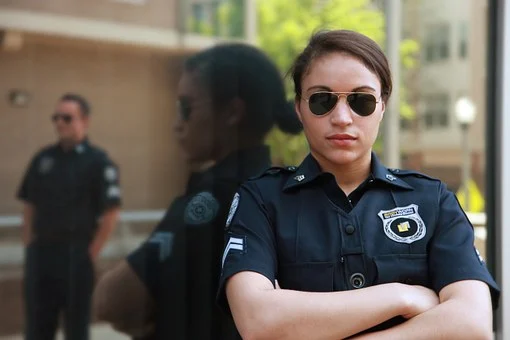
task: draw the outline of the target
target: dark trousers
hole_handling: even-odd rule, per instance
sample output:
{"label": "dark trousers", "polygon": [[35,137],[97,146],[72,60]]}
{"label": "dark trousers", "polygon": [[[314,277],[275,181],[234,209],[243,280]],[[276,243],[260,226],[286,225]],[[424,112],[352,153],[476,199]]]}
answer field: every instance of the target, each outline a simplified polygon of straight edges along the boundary
{"label": "dark trousers", "polygon": [[88,244],[40,244],[36,243],[29,246],[26,251],[24,284],[25,292],[25,313],[26,317],[25,334],[25,340],[54,340],[60,316],[63,316],[65,340],[88,340],[91,309],[91,298],[93,289],[94,271],[88,252]]}

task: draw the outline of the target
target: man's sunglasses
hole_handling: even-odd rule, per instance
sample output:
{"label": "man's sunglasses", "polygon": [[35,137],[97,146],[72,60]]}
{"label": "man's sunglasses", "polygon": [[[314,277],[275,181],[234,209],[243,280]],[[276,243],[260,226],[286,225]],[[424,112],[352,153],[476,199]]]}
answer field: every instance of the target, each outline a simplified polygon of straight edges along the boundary
{"label": "man's sunglasses", "polygon": [[183,121],[188,121],[190,117],[191,113],[191,107],[189,103],[185,100],[180,99],[182,100],[177,100],[177,111]]}
{"label": "man's sunglasses", "polygon": [[73,116],[69,114],[61,113],[54,113],[51,118],[53,122],[57,122],[61,119],[62,119],[64,123],[68,124],[72,122],[73,118]]}
{"label": "man's sunglasses", "polygon": [[315,115],[320,116],[324,115],[332,111],[338,103],[340,96],[345,96],[349,107],[357,114],[361,116],[368,116],[375,112],[377,103],[379,102],[373,94],[361,92],[334,92],[323,91],[314,93],[307,99],[304,101],[308,102],[310,111]]}

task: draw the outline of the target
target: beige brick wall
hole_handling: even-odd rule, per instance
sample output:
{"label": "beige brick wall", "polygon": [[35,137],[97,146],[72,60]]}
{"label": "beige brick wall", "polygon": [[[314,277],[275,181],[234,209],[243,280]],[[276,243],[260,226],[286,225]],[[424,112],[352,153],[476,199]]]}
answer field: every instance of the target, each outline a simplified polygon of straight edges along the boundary
{"label": "beige brick wall", "polygon": [[[30,157],[42,146],[54,141],[55,137],[50,119],[56,101],[63,92],[74,91],[82,94],[89,99],[93,109],[90,133],[91,140],[107,150],[113,159],[120,165],[125,205],[126,209],[149,209],[165,208],[173,197],[183,190],[186,170],[183,166],[181,154],[173,139],[172,123],[174,114],[175,88],[179,74],[180,60],[162,55],[152,55],[148,52],[138,51],[115,50],[95,45],[73,46],[30,43],[17,52],[0,52],[0,144],[0,214],[19,213],[20,205],[13,197]],[[27,108],[12,107],[5,98],[10,90],[16,88],[27,90],[31,95],[31,100]]]}
{"label": "beige brick wall", "polygon": [[28,10],[38,12],[42,12],[84,18],[95,19],[163,28],[171,29],[175,29],[178,9],[178,0],[147,0],[144,5],[135,5],[109,0],[2,0],[0,3],[1,8],[11,9]]}

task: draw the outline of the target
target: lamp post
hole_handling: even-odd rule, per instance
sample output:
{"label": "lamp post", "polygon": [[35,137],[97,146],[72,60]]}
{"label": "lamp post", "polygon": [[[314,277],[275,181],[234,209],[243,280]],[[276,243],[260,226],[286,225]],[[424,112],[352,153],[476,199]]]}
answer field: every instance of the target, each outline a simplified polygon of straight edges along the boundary
{"label": "lamp post", "polygon": [[455,104],[455,112],[457,121],[460,123],[462,134],[463,161],[462,172],[462,183],[464,192],[465,208],[466,212],[470,210],[469,183],[471,175],[471,150],[469,140],[469,129],[476,116],[476,108],[473,102],[467,97],[460,97]]}

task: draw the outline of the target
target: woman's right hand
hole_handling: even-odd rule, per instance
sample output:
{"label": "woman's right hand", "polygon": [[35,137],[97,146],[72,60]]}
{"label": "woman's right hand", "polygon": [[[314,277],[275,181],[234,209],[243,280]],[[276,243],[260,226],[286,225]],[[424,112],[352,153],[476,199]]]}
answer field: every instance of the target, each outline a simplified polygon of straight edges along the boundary
{"label": "woman's right hand", "polygon": [[413,285],[399,284],[401,286],[396,289],[400,289],[403,293],[404,304],[405,306],[404,312],[402,315],[404,318],[409,319],[423,313],[436,306],[440,303],[438,295],[432,290],[428,288],[421,286],[417,285]]}

